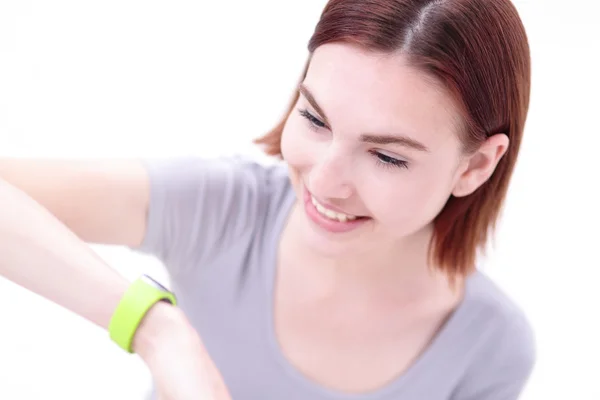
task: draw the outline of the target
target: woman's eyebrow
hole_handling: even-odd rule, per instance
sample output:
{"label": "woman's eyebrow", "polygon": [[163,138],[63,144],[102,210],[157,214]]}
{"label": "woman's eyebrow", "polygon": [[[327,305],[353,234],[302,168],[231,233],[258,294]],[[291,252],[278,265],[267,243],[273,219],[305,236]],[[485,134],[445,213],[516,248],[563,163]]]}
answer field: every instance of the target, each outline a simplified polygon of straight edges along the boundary
{"label": "woman's eyebrow", "polygon": [[[380,145],[395,144],[399,145],[420,151],[429,152],[428,147],[422,143],[405,135],[379,134],[363,134],[361,137],[361,141],[368,143],[378,144]],[[330,125],[324,112],[309,89],[303,82],[298,85],[298,90],[306,99],[315,110],[324,120],[327,125]]]}
{"label": "woman's eyebrow", "polygon": [[324,112],[315,99],[315,98],[308,88],[307,88],[305,84],[301,83],[298,86],[298,91],[302,94],[315,110],[324,120],[324,121],[328,126],[329,124],[328,120]]}

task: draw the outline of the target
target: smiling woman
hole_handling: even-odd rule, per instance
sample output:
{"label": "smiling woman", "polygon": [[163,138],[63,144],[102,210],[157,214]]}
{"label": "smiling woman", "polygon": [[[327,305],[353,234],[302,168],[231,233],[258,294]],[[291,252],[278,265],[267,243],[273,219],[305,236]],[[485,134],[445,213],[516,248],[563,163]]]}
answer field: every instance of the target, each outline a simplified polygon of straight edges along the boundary
{"label": "smiling woman", "polygon": [[[453,152],[460,141],[462,165],[443,164],[444,158],[437,153],[417,164],[413,176],[426,173],[427,162],[441,173],[452,171],[454,175],[445,177],[453,180],[441,195],[444,207],[435,213],[432,255],[436,264],[451,274],[463,275],[474,269],[477,253],[484,247],[499,216],[518,154],[529,104],[530,84],[530,58],[527,37],[514,6],[507,0],[485,5],[478,1],[400,1],[362,2],[333,0],[328,3],[309,43],[310,58],[289,112],[276,128],[255,142],[265,145],[268,154],[286,156],[280,141],[285,140],[284,125],[294,108],[303,103],[313,108],[314,114],[304,109],[300,113],[316,128],[338,133],[342,138],[345,132],[357,135],[358,127],[370,129],[376,124],[397,129],[398,135],[360,134],[360,141],[388,148],[402,146],[409,155],[413,149],[429,152],[428,147],[414,138],[427,135],[437,151]],[[327,95],[329,113],[336,112],[338,120],[334,126],[307,86],[312,80],[322,99]],[[407,158],[376,150],[375,156],[386,164],[408,167]],[[432,200],[432,194],[419,187],[419,193],[425,201]],[[405,185],[389,182],[388,186],[406,192]],[[467,168],[466,161],[483,168]],[[432,187],[441,188],[442,183],[431,181]],[[411,197],[421,205],[422,201],[417,195]]]}
{"label": "smiling woman", "polygon": [[[501,210],[519,150],[528,107],[530,76],[527,38],[517,12],[509,0],[329,0],[309,44],[309,59],[288,112],[272,131],[255,141],[281,161],[269,166],[236,158],[127,161],[123,163],[3,161],[0,165],[2,207],[0,213],[0,244],[4,244],[1,274],[103,326],[123,350],[138,353],[149,366],[156,386],[151,398],[182,400],[204,393],[207,399],[234,399],[407,400],[517,400],[527,381],[535,362],[535,346],[529,322],[516,304],[477,268],[477,254],[484,248]],[[81,241],[122,245],[156,257],[168,268],[176,296],[147,276],[128,286],[85,249]],[[51,279],[48,264],[54,276],[70,276],[70,281]],[[26,217],[15,219],[15,210]]]}

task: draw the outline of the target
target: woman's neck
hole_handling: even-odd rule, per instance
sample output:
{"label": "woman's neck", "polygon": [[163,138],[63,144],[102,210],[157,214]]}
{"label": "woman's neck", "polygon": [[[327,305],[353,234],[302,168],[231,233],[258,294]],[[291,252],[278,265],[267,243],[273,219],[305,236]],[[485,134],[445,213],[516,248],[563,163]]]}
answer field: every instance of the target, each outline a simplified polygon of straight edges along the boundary
{"label": "woman's neck", "polygon": [[294,269],[293,275],[304,282],[314,282],[319,292],[335,291],[340,292],[363,293],[368,296],[377,293],[387,296],[393,295],[410,301],[420,297],[447,295],[449,290],[447,277],[428,263],[428,250],[433,228],[426,228],[400,243],[380,244],[366,251],[348,253],[341,256],[332,257],[318,253],[301,239],[297,229],[294,229],[293,217],[284,231],[280,245],[280,267]]}

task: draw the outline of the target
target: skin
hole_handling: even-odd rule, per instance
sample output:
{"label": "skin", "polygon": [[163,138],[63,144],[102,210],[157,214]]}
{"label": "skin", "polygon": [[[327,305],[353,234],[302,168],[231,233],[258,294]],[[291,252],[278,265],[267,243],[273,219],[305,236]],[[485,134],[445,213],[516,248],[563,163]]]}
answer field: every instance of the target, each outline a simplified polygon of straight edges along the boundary
{"label": "skin", "polygon": [[[340,44],[321,46],[313,56],[298,105],[287,121],[282,138],[282,152],[290,167],[291,179],[299,199],[287,222],[280,242],[274,308],[276,337],[286,359],[303,374],[320,384],[346,392],[363,392],[377,388],[405,371],[424,349],[461,298],[461,290],[450,290],[447,279],[425,260],[433,220],[449,196],[467,196],[488,179],[509,144],[505,134],[492,136],[472,155],[461,152],[458,111],[440,86],[407,65],[401,54],[378,55]],[[149,198],[149,178],[139,162],[16,160],[4,159],[0,161],[0,275],[106,329],[112,315],[129,283],[89,249],[86,243],[138,246],[145,236]],[[145,361],[156,383],[161,400],[231,399],[222,379],[197,333],[180,309],[159,303],[146,314],[134,337],[134,351]],[[309,219],[303,198],[306,188],[323,204],[366,218],[354,231],[333,234]],[[420,150],[397,144],[366,143],[361,136],[385,134],[410,136],[401,143],[421,143]],[[318,107],[308,102],[308,96],[317,100]]]}
{"label": "skin", "polygon": [[[452,291],[446,278],[428,264],[426,256],[434,219],[450,196],[464,196],[473,192],[490,177],[509,143],[506,134],[493,135],[474,153],[464,154],[460,139],[460,116],[452,100],[440,85],[410,66],[401,54],[385,55],[370,53],[346,44],[328,44],[316,49],[300,91],[301,95],[284,128],[282,139],[282,155],[289,165],[292,184],[299,198],[281,238],[276,294],[275,320],[279,344],[290,363],[310,378],[332,388],[352,392],[371,391],[405,371],[425,348],[462,298],[462,282]],[[306,190],[321,203],[348,214],[367,217],[356,229],[341,233],[329,232],[310,219],[304,201]],[[365,142],[364,136],[402,136],[398,143]]]}

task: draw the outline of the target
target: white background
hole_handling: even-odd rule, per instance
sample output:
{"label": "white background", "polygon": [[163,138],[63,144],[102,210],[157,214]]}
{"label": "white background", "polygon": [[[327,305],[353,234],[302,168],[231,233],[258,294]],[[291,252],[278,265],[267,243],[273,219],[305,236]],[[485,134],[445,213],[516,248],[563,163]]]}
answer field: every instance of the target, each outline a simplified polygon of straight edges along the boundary
{"label": "white background", "polygon": [[[101,2],[83,1],[0,0],[0,156],[86,157],[97,156],[153,156],[255,152],[248,142],[273,125],[284,109],[306,58],[306,45],[325,0],[184,1],[105,0]],[[521,157],[497,239],[485,268],[525,310],[536,330],[539,360],[523,399],[600,399],[600,290],[600,265],[598,245],[600,167],[595,159],[600,147],[598,53],[595,1],[516,0],[530,37],[533,62],[533,86],[531,106]],[[0,280],[0,399],[139,399],[151,383],[146,368],[136,357],[123,354],[100,329],[5,280]],[[96,247],[98,253],[117,269],[131,278],[144,269],[164,277],[164,271],[156,262],[119,248]]]}

